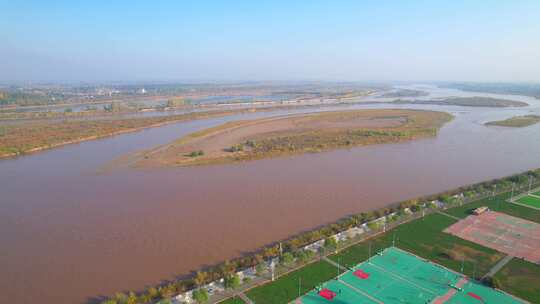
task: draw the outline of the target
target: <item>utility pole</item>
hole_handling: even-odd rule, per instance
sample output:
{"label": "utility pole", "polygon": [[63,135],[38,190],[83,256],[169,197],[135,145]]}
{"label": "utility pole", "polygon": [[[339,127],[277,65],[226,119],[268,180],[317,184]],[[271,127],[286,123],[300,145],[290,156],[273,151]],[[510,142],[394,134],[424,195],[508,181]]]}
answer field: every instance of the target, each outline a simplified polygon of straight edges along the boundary
{"label": "utility pole", "polygon": [[337,277],[339,277],[340,273],[340,257],[338,257],[337,268]]}
{"label": "utility pole", "polygon": [[513,199],[515,184],[515,182],[512,183],[511,200],[510,198],[511,202]]}

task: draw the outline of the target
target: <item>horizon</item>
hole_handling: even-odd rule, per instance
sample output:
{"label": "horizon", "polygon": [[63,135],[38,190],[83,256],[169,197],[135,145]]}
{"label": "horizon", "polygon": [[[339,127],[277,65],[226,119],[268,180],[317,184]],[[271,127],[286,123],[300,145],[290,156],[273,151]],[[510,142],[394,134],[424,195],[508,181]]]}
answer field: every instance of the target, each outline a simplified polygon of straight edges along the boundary
{"label": "horizon", "polygon": [[229,82],[258,81],[399,82],[540,82],[540,59],[536,50],[540,45],[538,38],[540,31],[540,3],[535,1],[495,2],[489,4],[448,1],[426,4],[416,1],[405,3],[394,1],[357,3],[351,0],[334,3],[297,1],[291,4],[284,1],[265,3],[208,1],[203,3],[181,3],[166,1],[152,4],[122,1],[111,3],[100,1],[85,3],[28,1],[24,3],[5,3],[0,32],[4,42],[0,48],[0,82],[70,82],[165,82],[206,81]]}

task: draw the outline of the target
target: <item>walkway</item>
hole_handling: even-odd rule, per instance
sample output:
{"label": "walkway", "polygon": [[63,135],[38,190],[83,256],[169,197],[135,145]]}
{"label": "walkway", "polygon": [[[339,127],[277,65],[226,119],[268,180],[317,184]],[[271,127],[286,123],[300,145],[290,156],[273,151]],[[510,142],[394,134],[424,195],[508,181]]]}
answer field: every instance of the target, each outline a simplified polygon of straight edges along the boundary
{"label": "walkway", "polygon": [[336,268],[339,267],[340,269],[341,270],[346,271],[348,270],[345,266],[341,265],[339,265],[335,262],[329,259],[329,258],[325,256],[321,258],[323,259],[321,260],[323,260],[332,265],[336,267]]}
{"label": "walkway", "polygon": [[490,277],[492,277],[509,262],[511,261],[514,256],[510,255],[507,255],[493,266],[489,272],[483,276],[483,278]]}
{"label": "walkway", "polygon": [[236,295],[239,297],[247,304],[255,304],[243,293],[245,292],[240,292]]}
{"label": "walkway", "polygon": [[457,217],[441,211],[437,210],[436,213],[449,217],[458,221],[462,220],[462,218]]}

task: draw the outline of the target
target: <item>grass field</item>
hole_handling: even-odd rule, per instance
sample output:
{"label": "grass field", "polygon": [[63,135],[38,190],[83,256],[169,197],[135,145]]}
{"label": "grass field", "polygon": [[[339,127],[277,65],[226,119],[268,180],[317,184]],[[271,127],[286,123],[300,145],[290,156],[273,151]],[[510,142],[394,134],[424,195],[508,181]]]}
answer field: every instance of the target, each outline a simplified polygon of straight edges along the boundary
{"label": "grass field", "polygon": [[540,196],[540,191],[536,191],[538,192],[531,193],[537,196]]}
{"label": "grass field", "polygon": [[498,195],[493,198],[484,199],[458,207],[453,208],[445,211],[447,213],[457,217],[464,218],[471,214],[474,209],[481,206],[487,206],[492,210],[508,214],[513,216],[518,217],[535,222],[540,223],[540,210],[536,210],[531,208],[510,203],[507,201],[510,197],[510,193],[503,193],[505,194]]}
{"label": "grass field", "polygon": [[534,197],[529,195],[520,198],[516,201],[521,204],[522,204],[536,208],[540,208],[540,198]]}
{"label": "grass field", "polygon": [[316,286],[337,276],[337,268],[324,261],[320,261],[308,265],[298,270],[281,277],[274,282],[252,289],[245,294],[254,302],[258,304],[268,304],[287,303],[299,297],[298,290],[299,280],[301,277],[301,294],[305,294]]}
{"label": "grass field", "polygon": [[527,262],[523,260],[514,258],[502,269],[494,276],[500,284],[500,288],[532,303],[540,303],[540,265]]}
{"label": "grass field", "polygon": [[[503,255],[493,250],[442,232],[447,227],[455,223],[457,221],[441,214],[432,214],[422,218],[399,226],[385,234],[366,242],[361,243],[348,248],[336,255],[331,256],[330,259],[337,261],[345,265],[352,266],[367,259],[371,242],[371,251],[372,253],[392,245],[394,237],[396,246],[449,268],[455,271],[464,273],[470,276],[474,274],[478,277],[489,271],[489,270]],[[464,263],[463,272],[461,268],[464,256]]]}

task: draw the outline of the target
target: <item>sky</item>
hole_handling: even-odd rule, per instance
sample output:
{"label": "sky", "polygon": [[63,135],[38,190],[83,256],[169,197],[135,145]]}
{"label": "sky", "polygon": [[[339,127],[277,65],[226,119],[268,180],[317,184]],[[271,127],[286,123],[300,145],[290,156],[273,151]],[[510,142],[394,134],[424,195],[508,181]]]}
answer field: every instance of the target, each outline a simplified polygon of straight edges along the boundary
{"label": "sky", "polygon": [[377,1],[359,0],[253,1],[203,1],[135,1],[108,1],[0,0],[0,81],[125,81],[254,80],[402,81],[515,81],[540,82],[540,1],[500,0]]}

